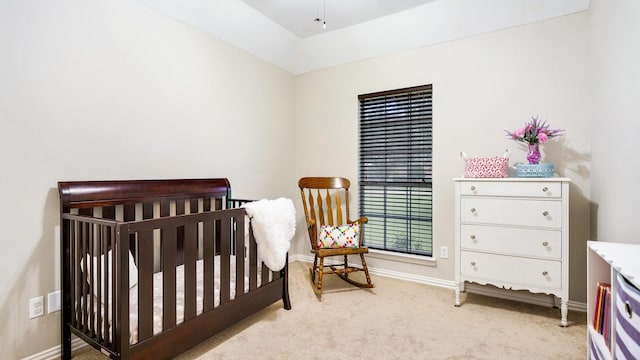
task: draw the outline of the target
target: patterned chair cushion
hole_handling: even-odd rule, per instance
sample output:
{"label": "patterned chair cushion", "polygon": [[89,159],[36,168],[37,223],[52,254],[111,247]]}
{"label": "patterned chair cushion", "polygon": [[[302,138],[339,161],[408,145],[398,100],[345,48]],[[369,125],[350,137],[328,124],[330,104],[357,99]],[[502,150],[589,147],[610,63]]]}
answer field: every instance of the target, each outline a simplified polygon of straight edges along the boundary
{"label": "patterned chair cushion", "polygon": [[350,224],[337,226],[331,226],[325,225],[321,226],[318,237],[318,248],[355,248],[359,247],[359,232],[360,228],[358,223],[354,223]]}

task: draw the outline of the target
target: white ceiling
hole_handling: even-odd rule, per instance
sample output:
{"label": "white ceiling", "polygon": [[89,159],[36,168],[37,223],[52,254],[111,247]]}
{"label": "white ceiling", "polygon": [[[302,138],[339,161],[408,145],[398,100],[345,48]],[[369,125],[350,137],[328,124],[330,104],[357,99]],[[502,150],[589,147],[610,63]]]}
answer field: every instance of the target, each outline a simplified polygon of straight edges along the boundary
{"label": "white ceiling", "polygon": [[326,12],[327,30],[322,30],[322,25],[312,21],[317,15],[318,0],[132,0],[143,4],[150,9],[164,14],[246,51],[295,75],[299,75],[316,70],[445,42],[567,15],[588,9],[590,0],[326,0]]}
{"label": "white ceiling", "polygon": [[[242,0],[256,10],[301,38],[305,38],[311,36],[348,27],[382,17],[428,3],[435,0]],[[322,25],[322,21],[326,21],[326,30]],[[319,22],[314,20],[319,18]]]}

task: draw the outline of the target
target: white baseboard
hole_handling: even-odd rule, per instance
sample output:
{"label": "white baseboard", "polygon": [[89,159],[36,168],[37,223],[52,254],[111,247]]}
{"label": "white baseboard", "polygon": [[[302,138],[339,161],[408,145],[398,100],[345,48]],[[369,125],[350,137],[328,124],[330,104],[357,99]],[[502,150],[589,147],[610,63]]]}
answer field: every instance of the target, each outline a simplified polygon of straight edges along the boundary
{"label": "white baseboard", "polygon": [[[62,358],[62,347],[59,345],[54,347],[36,354],[23,358],[23,360],[56,360]],[[87,346],[89,345],[79,338],[73,338],[71,342],[72,352],[83,347]]]}
{"label": "white baseboard", "polygon": [[[557,306],[555,298],[553,296],[541,294],[535,294],[527,292],[506,290],[490,286],[485,286],[472,283],[465,283],[465,289],[466,291],[482,295],[528,303],[536,305],[551,307]],[[397,279],[411,281],[423,284],[453,289],[455,289],[455,282],[446,280],[383,269],[369,266],[369,270],[371,274],[381,276]],[[573,301],[569,301],[568,306],[569,310],[583,312],[587,311],[587,304]],[[290,261],[300,261],[313,263],[313,256],[296,254],[290,258]],[[325,260],[325,264],[339,264],[339,262],[329,260]]]}

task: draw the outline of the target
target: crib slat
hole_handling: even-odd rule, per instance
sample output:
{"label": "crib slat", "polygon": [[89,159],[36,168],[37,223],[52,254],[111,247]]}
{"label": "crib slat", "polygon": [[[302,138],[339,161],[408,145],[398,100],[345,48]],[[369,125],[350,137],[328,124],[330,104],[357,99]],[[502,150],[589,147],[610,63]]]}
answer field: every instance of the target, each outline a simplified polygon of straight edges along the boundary
{"label": "crib slat", "polygon": [[[138,271],[138,340],[139,342],[149,338],[153,335],[153,269],[154,263],[153,255],[154,251],[153,236],[153,230],[143,231],[138,233],[138,248],[141,254],[145,254],[145,256],[140,256],[137,263]],[[143,207],[143,217],[144,215],[144,205]]]}
{"label": "crib slat", "polygon": [[[88,300],[90,310],[88,316],[88,332],[91,337],[94,337],[96,333],[95,328],[95,312],[90,309],[95,309],[94,297],[93,295],[99,287],[100,283],[99,281],[96,283],[92,274],[96,274],[100,270],[100,265],[98,262],[97,266],[94,266],[95,246],[94,230],[95,226],[87,224],[88,236],[88,258],[89,268],[88,277],[90,285],[90,292],[88,297],[89,301]],[[98,261],[100,260],[98,257]]]}
{"label": "crib slat", "polygon": [[250,291],[257,289],[257,280],[258,276],[257,265],[257,244],[256,244],[252,228],[250,225],[249,230],[249,252],[248,256],[249,260],[249,287]]}
{"label": "crib slat", "polygon": [[[109,333],[109,329],[110,309],[108,302],[105,301],[105,306],[102,307],[102,316],[103,320],[102,327],[102,337],[106,343],[110,342],[111,337]],[[104,259],[108,261],[108,249],[112,249],[113,243],[111,237],[113,234],[112,228],[105,228],[105,238],[103,238],[102,250],[103,250],[105,255]],[[107,271],[102,271],[98,277],[105,283],[104,290],[100,287],[101,294],[99,299],[108,299],[109,289],[110,291],[110,286],[108,282],[108,275],[109,275]]]}
{"label": "crib slat", "polygon": [[214,286],[215,252],[214,225],[214,221],[206,221],[203,225],[203,265],[204,269],[203,282],[203,311],[205,312],[214,308]]}
{"label": "crib slat", "polygon": [[135,219],[135,204],[125,204],[123,207],[123,220],[126,221],[134,221]]}
{"label": "crib slat", "polygon": [[176,290],[175,286],[176,282],[176,256],[177,250],[176,246],[177,238],[177,228],[172,226],[162,228],[162,247],[163,269],[163,331],[176,326]]}
{"label": "crib slat", "polygon": [[102,207],[102,218],[115,220],[116,214],[115,206],[104,206],[106,207]]}
{"label": "crib slat", "polygon": [[216,243],[220,242],[220,306],[230,300],[230,266],[231,246],[230,242],[231,226],[230,218],[225,218],[216,222],[220,224],[219,231],[219,237],[216,242]]}
{"label": "crib slat", "polygon": [[82,258],[78,235],[78,225],[77,221],[69,221],[70,225],[72,264],[72,283],[75,279],[75,283],[72,285],[74,290],[72,294],[74,305],[72,311],[72,323],[75,328],[80,327],[78,322],[80,315],[80,302],[82,298],[81,292],[82,278],[81,280],[82,272],[80,265],[80,259]]}
{"label": "crib slat", "polygon": [[[96,224],[95,229],[95,238],[91,240],[92,247],[96,246],[91,252],[90,262],[93,263],[95,258],[96,264],[95,268],[90,272],[95,275],[95,277],[98,281],[92,285],[92,290],[91,295],[96,294],[95,298],[96,304],[93,303],[94,296],[91,296],[91,309],[93,309],[91,319],[92,336],[101,337],[102,312],[100,304],[101,304],[102,288],[100,281],[102,273],[102,260],[100,255],[102,252],[104,227]],[[94,275],[92,275],[91,280],[93,281]]]}
{"label": "crib slat", "polygon": [[[98,251],[101,254],[106,253],[105,249],[107,244],[107,226],[100,226],[99,231],[99,239],[97,239]],[[96,323],[97,335],[98,341],[102,341],[104,337],[103,326],[103,320],[104,322],[103,314],[104,310],[100,306],[97,312]],[[98,270],[95,276],[99,279],[101,279],[102,273],[101,266],[102,268],[101,260],[99,260],[98,266]],[[98,302],[102,297],[102,286],[96,289],[98,293],[97,298]]]}
{"label": "crib slat", "polygon": [[[135,208],[136,208],[135,204],[127,204],[123,205],[123,220],[126,221],[135,221],[135,212],[136,212]],[[136,254],[136,247],[135,240],[132,235],[130,239],[130,253],[131,251],[133,258],[134,256],[134,260],[137,259]]]}
{"label": "crib slat", "polygon": [[245,266],[244,245],[245,223],[245,217],[243,213],[241,216],[234,218],[234,222],[236,226],[233,234],[235,243],[236,275],[236,299],[244,294],[244,282],[245,278],[244,273]]}
{"label": "crib slat", "polygon": [[162,200],[164,201],[160,201],[160,215],[161,217],[165,217],[170,216],[170,202],[167,200]]}
{"label": "crib slat", "polygon": [[143,210],[143,214],[142,215],[143,219],[149,219],[153,218],[153,203],[145,202],[142,206]]}
{"label": "crib slat", "polygon": [[185,200],[183,199],[179,200],[176,200],[176,213],[177,215],[184,214],[185,212]]}
{"label": "crib slat", "polygon": [[261,286],[265,286],[269,281],[269,276],[270,270],[262,261],[261,266]]}
{"label": "crib slat", "polygon": [[[168,200],[164,200],[159,202],[160,213],[159,216],[162,217],[166,217],[170,216],[170,203]],[[163,271],[164,269],[164,255],[162,250],[160,253],[160,270]]]}
{"label": "crib slat", "polygon": [[[120,357],[124,359],[129,359],[129,354],[130,348],[129,344],[130,340],[130,315],[129,270],[129,263],[130,251],[129,247],[131,235],[133,235],[122,230],[121,226],[117,226],[116,242],[111,253],[113,257],[112,262],[113,266],[112,279],[115,288],[112,306],[114,322],[117,326],[112,326],[113,330],[114,347],[120,352]],[[114,295],[118,295],[118,301]]]}
{"label": "crib slat", "polygon": [[82,309],[81,327],[85,334],[87,330],[88,312],[88,304],[86,294],[89,294],[91,289],[85,287],[85,284],[89,284],[90,287],[91,285],[88,279],[87,274],[91,271],[92,263],[91,259],[87,256],[88,248],[88,241],[87,237],[88,228],[88,224],[82,222],[81,227],[81,237],[82,255],[85,260],[85,269],[82,273],[81,292],[84,298]]}
{"label": "crib slat", "polygon": [[197,223],[191,223],[184,226],[184,273],[185,280],[184,293],[184,319],[186,321],[196,316],[196,272],[197,250]]}
{"label": "crib slat", "polygon": [[[117,280],[117,273],[115,272],[117,260],[116,257],[117,253],[116,242],[112,241],[110,244],[110,248],[112,251],[108,253],[110,258],[110,260],[113,266],[110,272],[107,265],[105,269],[104,279],[105,283],[105,307],[111,315],[110,317],[112,321],[116,318],[118,311],[117,302],[113,301],[109,302],[109,293],[113,294],[112,299],[115,298]],[[116,343],[118,326],[111,326],[110,329],[109,336],[106,340],[107,342],[111,342],[113,347],[118,347]],[[112,233],[112,237],[116,235]],[[108,259],[106,255],[104,259]]]}
{"label": "crib slat", "polygon": [[[177,229],[177,265],[181,265],[184,264],[184,233],[185,229],[184,226],[179,226]],[[185,200],[176,200],[176,215],[181,215],[185,214]]]}

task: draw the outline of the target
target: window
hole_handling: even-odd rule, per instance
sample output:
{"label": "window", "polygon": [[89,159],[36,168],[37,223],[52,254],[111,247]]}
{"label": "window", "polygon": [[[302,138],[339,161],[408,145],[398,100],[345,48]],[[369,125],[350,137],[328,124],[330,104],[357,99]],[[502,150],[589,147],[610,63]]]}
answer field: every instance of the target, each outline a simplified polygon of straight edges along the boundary
{"label": "window", "polygon": [[364,241],[369,248],[412,254],[432,256],[432,85],[426,85],[417,87],[360,95],[359,173],[360,194],[359,199],[360,215],[368,217],[369,221],[365,228]]}

